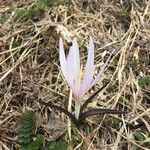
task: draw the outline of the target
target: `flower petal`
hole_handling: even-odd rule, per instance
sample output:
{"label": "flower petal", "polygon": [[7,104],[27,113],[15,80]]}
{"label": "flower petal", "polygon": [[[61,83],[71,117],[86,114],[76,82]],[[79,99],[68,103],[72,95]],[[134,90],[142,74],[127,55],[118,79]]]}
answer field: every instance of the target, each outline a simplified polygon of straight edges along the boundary
{"label": "flower petal", "polygon": [[86,65],[85,72],[81,87],[80,92],[81,90],[81,95],[83,95],[89,90],[91,82],[92,82],[93,79],[94,67],[95,69],[94,64],[94,44],[92,39],[90,36],[90,40],[88,46],[88,54],[87,61]]}
{"label": "flower petal", "polygon": [[80,71],[80,61],[79,52],[79,48],[76,38],[74,38],[73,41],[73,43],[71,47],[68,55],[67,60],[68,67],[67,68],[69,72],[72,72],[72,74],[75,78],[76,77],[79,75]]}
{"label": "flower petal", "polygon": [[102,76],[107,68],[106,67],[108,64],[111,58],[111,57],[115,51],[115,49],[114,49],[109,56],[107,60],[101,68],[100,72],[98,74],[93,81],[90,86],[90,88],[96,84],[98,82],[102,80]]}
{"label": "flower petal", "polygon": [[66,81],[67,81],[70,87],[72,87],[72,79],[70,77],[70,75],[71,77],[70,72],[67,71],[67,66],[68,66],[65,54],[64,49],[62,38],[60,38],[59,45],[59,57],[61,69]]}
{"label": "flower petal", "polygon": [[73,91],[74,94],[77,93],[80,86],[80,77],[79,79],[80,71],[80,61],[79,52],[79,48],[76,38],[74,38],[73,41],[72,45],[69,52],[67,59],[67,71],[69,74],[70,80],[72,81],[72,85],[71,87]]}
{"label": "flower petal", "polygon": [[62,38],[60,38],[59,43],[59,57],[61,69],[64,76],[66,75],[66,67],[67,63],[65,54],[64,49]]}

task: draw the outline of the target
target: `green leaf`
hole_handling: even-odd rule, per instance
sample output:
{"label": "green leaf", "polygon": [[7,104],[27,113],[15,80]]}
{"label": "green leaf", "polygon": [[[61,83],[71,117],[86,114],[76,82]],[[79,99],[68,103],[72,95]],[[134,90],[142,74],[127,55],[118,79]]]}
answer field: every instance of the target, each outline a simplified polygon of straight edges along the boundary
{"label": "green leaf", "polygon": [[46,146],[47,147],[43,150],[67,150],[68,145],[66,141],[64,140],[60,140],[62,141],[54,142],[53,142]]}
{"label": "green leaf", "polygon": [[140,141],[144,141],[146,138],[144,134],[143,132],[142,134],[142,132],[138,130],[134,132],[133,135],[135,139],[135,140]]}
{"label": "green leaf", "polygon": [[39,136],[35,138],[35,139],[31,144],[31,150],[41,150],[43,147],[43,139],[44,141],[43,136],[40,136],[39,134]]}
{"label": "green leaf", "polygon": [[146,76],[140,79],[139,80],[138,82],[140,86],[149,85],[150,85],[150,76]]}
{"label": "green leaf", "polygon": [[31,111],[27,111],[23,114],[22,121],[22,125],[18,136],[18,140],[19,144],[23,147],[26,147],[32,142],[33,138],[33,134],[35,127],[36,122],[35,121],[35,114]]}

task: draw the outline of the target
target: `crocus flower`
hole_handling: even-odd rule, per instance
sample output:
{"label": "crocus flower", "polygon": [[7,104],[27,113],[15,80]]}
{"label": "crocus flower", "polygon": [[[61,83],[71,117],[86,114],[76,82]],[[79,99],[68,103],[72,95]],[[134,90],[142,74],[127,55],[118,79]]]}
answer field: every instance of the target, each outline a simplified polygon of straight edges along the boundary
{"label": "crocus flower", "polygon": [[62,38],[60,38],[59,45],[59,56],[61,68],[63,74],[66,80],[73,92],[74,96],[77,101],[82,102],[84,94],[93,86],[99,81],[102,80],[102,76],[110,59],[112,54],[113,54],[114,50],[112,51],[107,60],[103,65],[101,68],[101,69],[96,77],[94,77],[94,73],[93,75],[95,69],[94,62],[94,44],[92,39],[91,36],[87,47],[88,52],[87,61],[84,72],[83,76],[83,78],[81,74],[83,71],[81,68],[80,63],[79,48],[76,37],[73,40],[72,45],[70,48],[69,53],[67,57],[65,55],[63,43]]}

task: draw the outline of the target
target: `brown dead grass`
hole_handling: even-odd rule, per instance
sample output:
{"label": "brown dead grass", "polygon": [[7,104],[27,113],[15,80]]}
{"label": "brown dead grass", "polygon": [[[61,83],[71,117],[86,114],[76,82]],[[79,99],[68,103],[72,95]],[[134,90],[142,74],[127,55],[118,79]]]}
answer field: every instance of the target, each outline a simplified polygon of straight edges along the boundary
{"label": "brown dead grass", "polygon": [[[20,1],[1,1],[0,12],[1,19],[0,22],[0,111],[0,149],[18,149],[17,136],[20,126],[20,117],[25,110],[30,109],[35,111],[37,118],[37,133],[44,134],[46,142],[54,141],[63,135],[67,140],[67,117],[63,114],[40,105],[36,100],[41,99],[48,101],[61,106],[67,109],[67,105],[69,96],[69,89],[61,74],[58,58],[58,45],[59,37],[62,36],[66,42],[65,46],[68,51],[72,37],[77,36],[80,45],[83,64],[86,60],[86,56],[87,52],[85,47],[90,35],[94,38],[95,48],[95,63],[99,64],[100,60],[110,51],[115,48],[116,54],[104,77],[105,80],[111,80],[111,85],[96,97],[95,102],[88,107],[97,107],[123,109],[130,111],[130,113],[124,116],[110,115],[102,117],[94,117],[88,118],[80,131],[75,128],[72,134],[74,149],[89,150],[94,149],[110,150],[133,149],[136,145],[137,149],[141,149],[145,150],[150,148],[150,110],[149,95],[150,93],[149,86],[140,87],[138,84],[138,79],[143,76],[150,74],[149,62],[143,60],[150,60],[150,0],[144,0],[141,1],[133,0],[130,6],[129,1],[122,2],[120,1],[102,0],[84,1],[82,0],[79,2],[75,0],[71,2],[70,6],[59,6],[47,7],[41,16],[35,16],[39,19],[29,19],[16,15],[14,9],[21,7],[29,7],[35,2],[30,0],[19,2]],[[142,144],[134,139],[133,133],[140,130],[145,135],[148,145]],[[101,86],[101,83],[90,90],[86,97],[89,96]],[[138,129],[130,129],[127,124],[137,125],[142,124]],[[83,137],[78,139],[79,135]]]}

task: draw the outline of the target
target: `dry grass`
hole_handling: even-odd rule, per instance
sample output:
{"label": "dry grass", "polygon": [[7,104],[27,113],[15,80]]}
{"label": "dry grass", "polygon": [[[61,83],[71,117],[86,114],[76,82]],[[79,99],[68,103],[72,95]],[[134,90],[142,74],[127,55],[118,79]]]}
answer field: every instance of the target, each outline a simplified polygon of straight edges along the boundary
{"label": "dry grass", "polygon": [[[80,4],[77,0],[72,1],[70,5],[46,6],[42,12],[30,17],[18,15],[14,9],[31,7],[35,2],[34,0],[20,1],[1,0],[0,11],[0,149],[8,150],[18,149],[17,137],[20,126],[20,118],[23,112],[28,109],[32,109],[36,113],[37,119],[37,134],[43,134],[46,142],[54,141],[63,136],[67,140],[67,117],[57,111],[46,108],[38,103],[36,99],[42,99],[46,101],[50,101],[67,109],[67,105],[69,96],[69,89],[67,84],[62,77],[58,59],[58,45],[59,37],[62,36],[66,41],[66,49],[69,48],[72,37],[76,36],[80,44],[83,63],[86,61],[86,43],[90,35],[94,38],[95,48],[95,63],[99,64],[100,60],[107,55],[108,52],[115,48],[116,52],[115,56],[104,77],[105,80],[111,80],[111,84],[101,93],[97,97],[94,102],[90,107],[98,107],[119,109],[124,110],[128,110],[130,113],[124,116],[114,115],[107,115],[103,117],[96,116],[87,119],[85,124],[81,128],[80,132],[74,127],[72,134],[74,149],[89,150],[93,149],[108,150],[122,150],[120,149],[136,150],[141,149],[146,150],[150,149],[150,94],[149,85],[139,86],[138,81],[140,78],[150,74],[150,65],[149,61],[150,57],[150,0],[126,0],[121,2],[121,0],[100,0],[86,1],[80,0]],[[91,89],[87,96],[88,97],[101,86],[101,83]],[[134,136],[138,133],[146,138],[142,141],[138,141]],[[133,124],[132,128],[129,124]]]}

